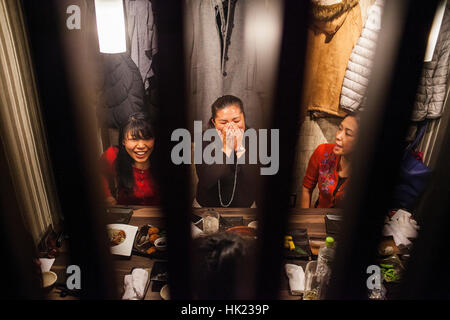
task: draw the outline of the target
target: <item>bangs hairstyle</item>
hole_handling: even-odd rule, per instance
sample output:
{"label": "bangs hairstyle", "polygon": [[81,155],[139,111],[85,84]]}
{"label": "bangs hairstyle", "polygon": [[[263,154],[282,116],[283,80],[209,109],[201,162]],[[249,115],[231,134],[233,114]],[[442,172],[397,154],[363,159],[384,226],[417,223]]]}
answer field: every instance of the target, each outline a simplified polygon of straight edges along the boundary
{"label": "bangs hairstyle", "polygon": [[123,189],[126,193],[131,194],[134,188],[134,181],[133,168],[134,160],[128,153],[123,144],[123,142],[128,132],[130,133],[132,139],[141,139],[145,140],[154,139],[155,135],[147,114],[143,113],[135,113],[130,116],[127,121],[119,130],[118,149],[119,149],[117,157],[116,167],[117,177],[117,188],[115,188],[116,196],[119,189]]}
{"label": "bangs hairstyle", "polygon": [[120,129],[119,135],[122,134],[122,138],[119,137],[119,144],[126,138],[126,134],[129,132],[133,140],[134,139],[141,139],[148,140],[154,138],[154,133],[150,123],[146,114],[142,113],[137,113],[130,116],[126,124]]}

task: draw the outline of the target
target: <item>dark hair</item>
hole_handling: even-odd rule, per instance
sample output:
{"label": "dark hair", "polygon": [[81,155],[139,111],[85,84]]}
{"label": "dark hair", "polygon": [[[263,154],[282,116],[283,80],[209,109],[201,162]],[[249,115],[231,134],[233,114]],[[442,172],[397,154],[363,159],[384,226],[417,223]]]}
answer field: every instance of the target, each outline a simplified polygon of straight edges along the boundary
{"label": "dark hair", "polygon": [[134,162],[134,160],[128,153],[123,144],[123,142],[126,133],[130,132],[132,138],[139,139],[139,138],[146,139],[153,139],[155,136],[147,114],[142,112],[131,114],[126,122],[121,126],[119,130],[118,147],[119,151],[118,152],[116,166],[117,178],[118,186],[116,191],[120,189],[124,189],[126,193],[132,193],[134,186],[134,179],[132,166]]}
{"label": "dark hair", "polygon": [[343,120],[348,117],[354,117],[357,121],[359,127],[361,119],[362,113],[362,111],[354,111],[352,112],[346,112],[348,113],[344,116]]}
{"label": "dark hair", "polygon": [[216,117],[218,111],[232,105],[238,106],[240,110],[244,115],[244,119],[245,118],[245,114],[242,100],[235,96],[231,95],[225,95],[223,96],[218,98],[211,106],[211,116],[209,125],[212,129],[213,126],[214,128],[213,121]]}
{"label": "dark hair", "polygon": [[193,280],[195,299],[233,299],[236,295],[235,289],[240,275],[248,265],[250,243],[235,233],[224,232],[198,238],[193,241],[193,255],[194,261],[193,268]]}

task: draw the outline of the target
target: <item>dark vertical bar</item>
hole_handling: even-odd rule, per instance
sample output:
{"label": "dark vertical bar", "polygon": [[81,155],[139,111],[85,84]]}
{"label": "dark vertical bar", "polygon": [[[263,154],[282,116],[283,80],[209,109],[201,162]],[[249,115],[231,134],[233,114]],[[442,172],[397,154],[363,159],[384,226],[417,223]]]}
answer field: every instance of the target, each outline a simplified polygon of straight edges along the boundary
{"label": "dark vertical bar", "polygon": [[423,219],[417,240],[415,241],[410,260],[407,266],[407,271],[403,281],[399,296],[394,298],[411,299],[450,299],[450,278],[449,274],[450,266],[448,232],[450,225],[450,186],[448,182],[450,181],[450,172],[449,168],[450,158],[450,150],[447,145],[450,140],[450,128],[448,122],[446,126],[442,123],[445,131],[443,142],[440,147],[439,156],[431,179],[424,197],[423,204],[416,213],[419,216],[423,217]]}
{"label": "dark vertical bar", "polygon": [[154,10],[155,20],[158,31],[158,67],[156,71],[158,82],[159,108],[159,119],[157,123],[157,140],[159,176],[158,178],[161,190],[163,211],[167,216],[169,259],[169,283],[172,299],[187,299],[191,298],[190,273],[190,225],[189,214],[191,210],[189,200],[189,165],[174,165],[171,159],[171,151],[176,142],[171,142],[171,133],[178,128],[187,128],[187,102],[185,98],[183,40],[183,34],[182,30],[183,24],[183,2],[179,0],[156,0],[152,2]]}
{"label": "dark vertical bar", "polygon": [[369,85],[367,107],[360,126],[359,139],[353,162],[351,187],[347,197],[342,234],[332,269],[333,273],[327,299],[367,299],[366,281],[369,276],[366,272],[368,266],[375,263],[375,258],[381,235],[384,218],[388,212],[391,195],[398,175],[403,149],[403,144],[407,130],[423,61],[428,35],[438,1],[421,2],[423,1],[391,0],[386,2],[383,15],[382,28],[379,36],[371,81]]}
{"label": "dark vertical bar", "polygon": [[23,5],[30,38],[32,55],[35,68],[43,115],[48,137],[50,156],[54,167],[57,190],[62,212],[65,218],[64,226],[69,238],[69,244],[71,263],[79,266],[81,270],[81,299],[108,299],[117,298],[117,288],[112,271],[113,264],[109,251],[101,202],[99,171],[97,169],[95,126],[91,127],[92,119],[83,118],[82,108],[77,103],[87,92],[76,91],[81,87],[74,87],[74,76],[66,64],[70,57],[65,55],[63,35],[68,36],[62,29],[60,14],[65,14],[65,10],[61,10],[60,1],[40,1],[24,0]]}
{"label": "dark vertical bar", "polygon": [[282,243],[288,219],[289,204],[297,139],[300,123],[300,109],[306,47],[307,21],[309,6],[309,1],[287,0],[284,3],[284,16],[282,42],[278,76],[274,98],[272,128],[280,129],[279,164],[280,164],[278,174],[267,177],[264,190],[264,203],[261,211],[260,246],[257,261],[257,272],[256,297],[262,299],[278,299],[280,277],[282,264]]}
{"label": "dark vertical bar", "polygon": [[1,274],[5,275],[2,280],[2,288],[0,295],[1,299],[38,299],[42,298],[42,294],[40,290],[39,274],[40,268],[33,264],[33,260],[37,258],[37,252],[33,248],[33,241],[31,235],[26,229],[22,220],[23,215],[20,210],[20,206],[15,195],[14,187],[4,148],[3,141],[0,141],[0,172],[1,176],[0,183],[0,231],[2,235],[2,241],[0,241],[0,248],[3,258],[0,267]]}

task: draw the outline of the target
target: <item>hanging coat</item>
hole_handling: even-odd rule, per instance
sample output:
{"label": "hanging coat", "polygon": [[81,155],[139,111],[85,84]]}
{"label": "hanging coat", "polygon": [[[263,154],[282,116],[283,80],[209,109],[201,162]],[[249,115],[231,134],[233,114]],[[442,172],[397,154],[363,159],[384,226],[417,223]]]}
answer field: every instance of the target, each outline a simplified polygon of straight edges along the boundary
{"label": "hanging coat", "polygon": [[421,121],[425,119],[435,119],[440,117],[442,113],[447,91],[447,82],[449,65],[450,45],[450,2],[447,2],[444,15],[433,56],[432,61],[424,63],[419,85],[413,110],[412,117],[412,121]]}
{"label": "hanging coat", "polygon": [[129,40],[129,53],[132,59],[138,68],[146,90],[149,86],[149,80],[154,74],[152,67],[153,57],[157,53],[156,28],[152,8],[152,3],[148,0],[125,0],[125,4],[127,21],[127,29]]}
{"label": "hanging coat", "polygon": [[308,33],[305,77],[302,106],[302,110],[323,112],[329,114],[337,116],[343,116],[346,114],[343,110],[339,109],[340,94],[348,61],[352,51],[362,31],[362,23],[361,10],[357,0],[344,0],[336,4],[330,5],[322,5],[320,0],[312,3],[312,15]]}
{"label": "hanging coat", "polygon": [[100,94],[100,103],[97,107],[97,113],[100,125],[103,127],[119,129],[122,124],[126,122],[131,114],[140,111],[144,111],[144,86],[139,71],[127,52],[122,54],[105,54],[101,55],[103,59],[104,76],[103,83]]}
{"label": "hanging coat", "polygon": [[346,70],[341,92],[340,101],[340,107],[350,112],[354,112],[360,108],[365,106],[366,94],[372,68],[378,36],[381,26],[381,16],[382,16],[384,0],[377,0],[368,10],[368,17],[366,21],[360,37],[351,54]]}
{"label": "hanging coat", "polygon": [[262,77],[259,69],[267,66],[258,64],[257,48],[252,39],[246,39],[246,25],[245,14],[263,1],[258,0],[185,0],[185,41],[188,94],[193,119],[203,121],[203,129],[207,129],[211,115],[211,106],[216,99],[225,94],[230,94],[238,97],[243,101],[247,125],[256,128],[260,127],[268,114],[270,101],[267,86],[261,82]]}

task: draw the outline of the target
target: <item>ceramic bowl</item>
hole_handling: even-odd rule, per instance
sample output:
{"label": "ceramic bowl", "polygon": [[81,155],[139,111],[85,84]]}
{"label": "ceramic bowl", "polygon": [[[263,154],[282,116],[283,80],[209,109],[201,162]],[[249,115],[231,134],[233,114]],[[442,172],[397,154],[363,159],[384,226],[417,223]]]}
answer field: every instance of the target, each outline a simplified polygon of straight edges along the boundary
{"label": "ceramic bowl", "polygon": [[44,292],[50,292],[57,280],[57,274],[51,271],[47,271],[49,272],[43,272],[42,274],[42,278],[43,288]]}
{"label": "ceramic bowl", "polygon": [[163,286],[160,291],[160,295],[163,300],[170,300],[170,294],[168,285],[167,284]]}
{"label": "ceramic bowl", "polygon": [[154,241],[154,244],[157,250],[163,251],[166,250],[167,246],[167,242],[166,237],[160,237]]}

